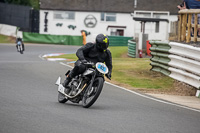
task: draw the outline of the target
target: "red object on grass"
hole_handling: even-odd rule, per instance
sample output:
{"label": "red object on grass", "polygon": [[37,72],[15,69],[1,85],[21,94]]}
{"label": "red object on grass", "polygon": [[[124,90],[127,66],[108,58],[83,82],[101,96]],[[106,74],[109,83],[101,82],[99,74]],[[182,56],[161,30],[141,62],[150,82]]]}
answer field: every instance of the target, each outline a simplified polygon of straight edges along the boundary
{"label": "red object on grass", "polygon": [[150,51],[151,53],[150,49],[151,45],[150,46],[149,41],[150,40],[146,41],[146,45],[147,53],[148,56],[151,56]]}
{"label": "red object on grass", "polygon": [[140,50],[139,53],[139,58],[142,58],[142,50]]}

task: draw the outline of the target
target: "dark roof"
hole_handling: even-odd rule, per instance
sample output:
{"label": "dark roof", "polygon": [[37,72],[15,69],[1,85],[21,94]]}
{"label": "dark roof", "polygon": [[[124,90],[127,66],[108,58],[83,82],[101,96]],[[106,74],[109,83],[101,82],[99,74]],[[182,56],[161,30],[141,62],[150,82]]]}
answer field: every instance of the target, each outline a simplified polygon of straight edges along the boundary
{"label": "dark roof", "polygon": [[136,10],[155,11],[170,11],[171,14],[177,14],[178,12],[177,5],[181,3],[182,0],[137,0],[137,6],[138,7],[134,8],[134,1],[136,0],[40,0],[40,9],[57,10],[79,11],[99,12],[114,12],[129,13],[133,13],[135,9]]}

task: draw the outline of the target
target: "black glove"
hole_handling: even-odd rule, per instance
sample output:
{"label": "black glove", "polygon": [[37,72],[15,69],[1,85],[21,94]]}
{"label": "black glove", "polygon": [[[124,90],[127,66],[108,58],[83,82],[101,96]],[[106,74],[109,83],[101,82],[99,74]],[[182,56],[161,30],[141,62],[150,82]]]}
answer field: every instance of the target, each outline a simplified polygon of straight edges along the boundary
{"label": "black glove", "polygon": [[88,61],[84,59],[80,61],[82,62],[80,63],[84,63],[83,64],[88,62]]}
{"label": "black glove", "polygon": [[107,78],[111,80],[111,73],[109,71],[106,75]]}

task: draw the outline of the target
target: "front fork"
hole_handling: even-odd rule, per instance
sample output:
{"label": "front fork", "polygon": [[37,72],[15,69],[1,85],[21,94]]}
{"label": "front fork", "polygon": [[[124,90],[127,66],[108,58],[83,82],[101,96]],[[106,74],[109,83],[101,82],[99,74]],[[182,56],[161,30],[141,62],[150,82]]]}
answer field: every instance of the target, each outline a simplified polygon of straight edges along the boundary
{"label": "front fork", "polygon": [[[93,75],[91,80],[90,84],[87,89],[88,91],[87,90],[87,95],[90,96],[94,90],[94,86],[93,88],[92,86],[96,77],[100,76],[104,77],[102,76],[104,75],[99,75],[97,74],[97,70],[96,70]],[[103,78],[103,79],[104,79],[105,78]]]}
{"label": "front fork", "polygon": [[93,74],[89,87],[88,88],[89,91],[91,88],[93,83],[96,76],[96,72],[94,72],[94,76]]}

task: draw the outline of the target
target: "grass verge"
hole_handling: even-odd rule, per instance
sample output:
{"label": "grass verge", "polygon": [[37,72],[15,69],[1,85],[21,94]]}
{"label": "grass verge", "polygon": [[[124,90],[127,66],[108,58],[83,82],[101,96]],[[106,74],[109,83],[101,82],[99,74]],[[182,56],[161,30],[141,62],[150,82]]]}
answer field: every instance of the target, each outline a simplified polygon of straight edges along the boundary
{"label": "grass verge", "polygon": [[[128,48],[125,46],[121,46],[119,47],[109,47],[110,50],[112,54],[113,63],[112,82],[118,85],[130,88],[131,89],[135,89],[143,91],[162,91],[164,92],[172,90],[174,81],[173,79],[162,74],[156,72],[150,71],[151,68],[150,63],[150,59],[148,58],[129,58],[127,55]],[[62,55],[58,57],[54,57],[57,58],[63,58],[77,60],[77,58],[75,54],[69,54],[67,55]]]}
{"label": "grass verge", "polygon": [[15,40],[17,40],[13,37],[2,35],[0,35],[0,43],[15,43]]}

